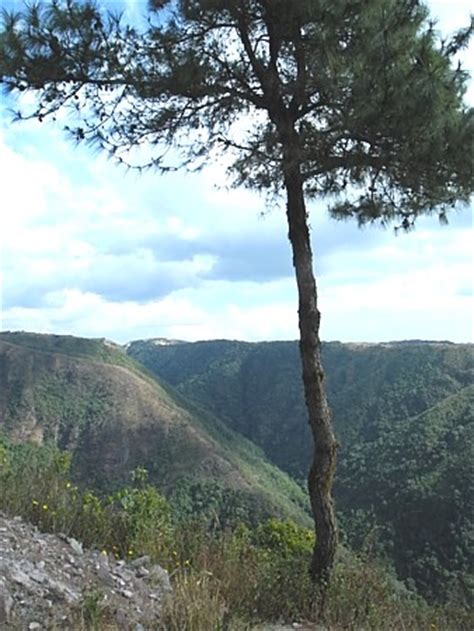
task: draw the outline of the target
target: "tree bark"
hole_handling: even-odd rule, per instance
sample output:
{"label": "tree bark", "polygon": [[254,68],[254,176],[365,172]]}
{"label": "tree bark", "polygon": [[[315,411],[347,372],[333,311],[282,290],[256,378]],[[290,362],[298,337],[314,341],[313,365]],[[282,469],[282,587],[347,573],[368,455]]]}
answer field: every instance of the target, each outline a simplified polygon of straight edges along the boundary
{"label": "tree bark", "polygon": [[298,310],[300,337],[299,347],[301,359],[305,398],[314,445],[313,459],[308,477],[308,488],[315,525],[316,541],[310,568],[310,573],[313,580],[322,585],[328,583],[333,565],[338,536],[332,493],[333,480],[336,466],[337,443],[332,429],[331,416],[324,389],[324,375],[321,360],[321,347],[319,335],[320,317],[317,301],[317,288],[312,265],[312,253],[303,188],[303,181],[299,159],[298,136],[292,129],[291,139],[287,134],[283,154],[284,181],[287,195],[287,215],[298,293],[299,306]]}

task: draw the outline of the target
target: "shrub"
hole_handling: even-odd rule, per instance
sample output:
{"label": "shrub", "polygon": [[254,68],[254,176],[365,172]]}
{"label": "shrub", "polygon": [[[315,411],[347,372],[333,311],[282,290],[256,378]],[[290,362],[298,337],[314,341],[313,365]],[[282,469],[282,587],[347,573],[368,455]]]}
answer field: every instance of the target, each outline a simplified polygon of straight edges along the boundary
{"label": "shrub", "polygon": [[[269,621],[303,621],[333,629],[399,630],[416,631],[420,630],[467,631],[473,628],[470,612],[455,604],[439,608],[428,605],[395,579],[393,575],[375,559],[341,550],[331,583],[323,596],[311,583],[308,570],[314,541],[314,533],[288,520],[269,519],[255,527],[242,524],[226,529],[211,528],[208,520],[186,521],[181,514],[176,518],[169,503],[155,488],[148,484],[146,470],[137,468],[132,474],[132,484],[106,497],[79,488],[70,479],[70,457],[53,446],[15,445],[0,439],[0,510],[11,515],[18,515],[46,530],[68,534],[83,542],[126,558],[146,554],[170,570],[174,593],[165,603],[162,617],[156,624],[169,631],[241,631]],[[106,628],[107,612],[99,592],[88,592],[84,595],[77,628]]]}
{"label": "shrub", "polygon": [[162,551],[169,548],[172,531],[171,512],[168,502],[155,488],[145,483],[143,470],[134,473],[132,479],[135,487],[126,487],[106,497],[101,497],[92,491],[79,489],[70,479],[70,456],[51,445],[41,446],[30,444],[13,445],[4,439],[0,440],[0,510],[11,515],[19,515],[44,531],[59,532],[76,538],[86,545],[109,551],[117,557],[129,558],[139,554],[150,554],[157,559]]}

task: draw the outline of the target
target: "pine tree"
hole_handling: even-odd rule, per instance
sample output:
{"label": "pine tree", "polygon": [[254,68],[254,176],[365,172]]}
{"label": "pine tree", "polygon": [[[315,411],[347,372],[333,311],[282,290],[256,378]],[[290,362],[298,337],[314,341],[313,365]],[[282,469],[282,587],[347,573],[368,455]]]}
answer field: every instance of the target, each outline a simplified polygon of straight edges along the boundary
{"label": "pine tree", "polygon": [[223,153],[233,158],[229,171],[235,183],[286,197],[286,210],[299,298],[300,348],[306,401],[314,442],[314,459],[307,479],[317,538],[311,568],[312,577],[323,585],[329,579],[337,543],[337,530],[331,491],[335,471],[337,447],[325,394],[319,335],[320,318],[308,223],[307,200],[324,197],[334,218],[354,218],[361,224],[377,220],[409,229],[420,215],[436,212],[442,221],[458,202],[468,202],[473,189],[471,146],[473,123],[472,111],[463,101],[468,75],[454,60],[456,53],[467,44],[473,26],[441,41],[422,1],[412,0],[149,0],[147,26],[136,27],[89,0],[58,0],[32,4],[15,14],[4,12],[0,51],[2,86],[15,93],[30,91],[39,95],[36,109],[18,116],[46,120],[65,108],[73,114],[67,131],[78,141],[90,142],[113,155],[118,162],[163,172],[182,167],[198,168]]}

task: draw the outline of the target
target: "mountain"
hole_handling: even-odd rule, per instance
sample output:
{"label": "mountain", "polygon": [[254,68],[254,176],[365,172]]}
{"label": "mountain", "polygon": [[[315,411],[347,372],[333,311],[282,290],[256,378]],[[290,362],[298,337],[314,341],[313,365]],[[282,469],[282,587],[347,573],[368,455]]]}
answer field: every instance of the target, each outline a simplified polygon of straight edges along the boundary
{"label": "mountain", "polygon": [[[356,547],[376,546],[392,561],[401,577],[412,580],[425,595],[443,599],[451,593],[467,601],[474,585],[473,566],[473,541],[474,489],[473,485],[474,437],[473,345],[417,341],[380,344],[357,344],[325,343],[322,348],[327,391],[340,448],[335,493],[339,515],[347,538]],[[201,342],[158,347],[147,341],[136,341],[128,345],[128,353],[187,397],[197,401],[261,447],[269,459],[298,479],[304,476],[309,466],[312,443],[306,420],[297,344],[292,342],[248,343],[225,341]]]}
{"label": "mountain", "polygon": [[[106,340],[90,340],[65,336],[5,333],[0,334],[0,429],[13,440],[52,441],[71,452],[76,478],[96,487],[110,489],[126,482],[130,471],[141,465],[148,469],[152,481],[189,515],[198,510],[217,515],[219,520],[277,515],[288,516],[307,524],[306,497],[298,485],[273,465],[277,464],[298,480],[305,476],[312,450],[306,419],[296,342],[247,343],[221,340],[195,343],[160,339],[130,342],[123,348]],[[413,341],[383,344],[343,344],[335,342],[323,345],[327,390],[341,447],[335,493],[344,534],[353,546],[379,550],[392,562],[401,578],[412,580],[424,595],[441,599],[454,595],[467,603],[474,581],[472,573],[473,498],[472,464],[474,460],[473,345]]]}
{"label": "mountain", "polygon": [[[247,343],[221,340],[160,346],[146,340],[129,343],[127,353],[184,395],[210,410],[234,429],[261,447],[271,461],[298,479],[305,476],[309,465],[312,447],[303,395],[298,349],[296,342]],[[337,342],[323,344],[322,351],[326,375],[326,387],[343,459],[355,442],[374,440],[385,432],[393,423],[419,414],[473,383],[472,345],[414,341],[379,344],[344,344]]]}
{"label": "mountain", "polygon": [[130,472],[139,466],[147,469],[152,482],[169,494],[178,492],[182,502],[239,502],[243,511],[257,518],[264,514],[290,516],[302,523],[309,524],[305,493],[282,472],[265,460],[261,451],[248,441],[231,430],[214,416],[190,404],[148,373],[118,346],[106,340],[94,340],[63,336],[22,333],[0,333],[0,430],[14,441],[52,442],[71,452],[76,478],[95,487],[110,489],[128,481]]}

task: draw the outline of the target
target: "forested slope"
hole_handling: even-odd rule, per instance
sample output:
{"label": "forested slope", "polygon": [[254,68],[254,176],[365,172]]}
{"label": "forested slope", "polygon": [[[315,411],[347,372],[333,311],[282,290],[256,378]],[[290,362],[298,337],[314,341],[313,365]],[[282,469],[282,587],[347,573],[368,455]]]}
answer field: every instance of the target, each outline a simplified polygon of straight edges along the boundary
{"label": "forested slope", "polygon": [[[328,395],[341,448],[335,490],[338,509],[346,538],[356,547],[370,546],[389,557],[401,577],[413,579],[424,594],[444,599],[450,590],[467,601],[472,590],[474,493],[472,463],[474,459],[473,360],[473,346],[431,342],[406,342],[374,345],[330,343],[322,345]],[[211,409],[238,431],[258,443],[270,459],[297,478],[302,478],[307,471],[312,447],[303,400],[297,345],[291,341],[254,344],[224,341],[158,346],[151,340],[129,344],[128,352],[183,393]]]}
{"label": "forested slope", "polygon": [[210,414],[196,408],[151,377],[117,346],[105,341],[56,336],[0,333],[0,430],[14,441],[52,442],[72,453],[75,477],[97,488],[109,489],[125,483],[135,467],[146,467],[152,482],[165,492],[178,494],[184,509],[193,510],[193,502],[225,518],[235,509],[241,515],[256,519],[266,514],[288,515],[303,523],[309,523],[305,494],[291,479],[266,460],[260,450]]}
{"label": "forested slope", "polygon": [[450,589],[459,598],[469,601],[473,594],[474,582],[474,532],[473,527],[474,505],[474,386],[469,386],[422,413],[394,424],[374,440],[357,443],[347,455],[338,480],[337,491],[340,506],[345,510],[347,530],[352,536],[351,544],[363,543],[356,539],[369,529],[373,537],[373,543],[382,545],[394,560],[399,575],[411,578],[422,591],[432,593],[442,599]]}
{"label": "forested slope", "polygon": [[[304,404],[297,344],[292,342],[249,343],[217,340],[206,342],[159,345],[150,340],[134,342],[128,345],[128,353],[184,395],[200,403],[227,421],[230,426],[259,445],[273,462],[296,477],[305,476],[310,458],[311,443]],[[326,373],[327,392],[343,457],[355,442],[375,439],[395,422],[419,414],[466,387],[473,379],[472,345],[418,342],[381,344],[343,344],[334,342],[323,344],[323,357]]]}
{"label": "forested slope", "polygon": [[[189,516],[198,511],[215,516],[221,523],[242,518],[256,521],[268,514],[290,516],[302,523],[310,523],[305,510],[307,499],[299,486],[266,460],[262,452],[300,481],[306,474],[311,447],[302,392],[297,344],[290,342],[252,344],[226,341],[163,344],[163,340],[132,342],[125,350],[109,341],[20,333],[0,333],[0,430],[14,441],[52,442],[72,453],[75,477],[97,488],[110,489],[127,482],[131,470],[141,466],[148,469],[151,481],[173,498],[174,505]],[[412,342],[374,345],[325,344],[323,348],[329,397],[341,446],[335,491],[343,535],[355,548],[368,547],[387,556],[401,577],[412,579],[425,595],[443,599],[452,593],[467,602],[472,585],[473,433],[472,345]]]}

